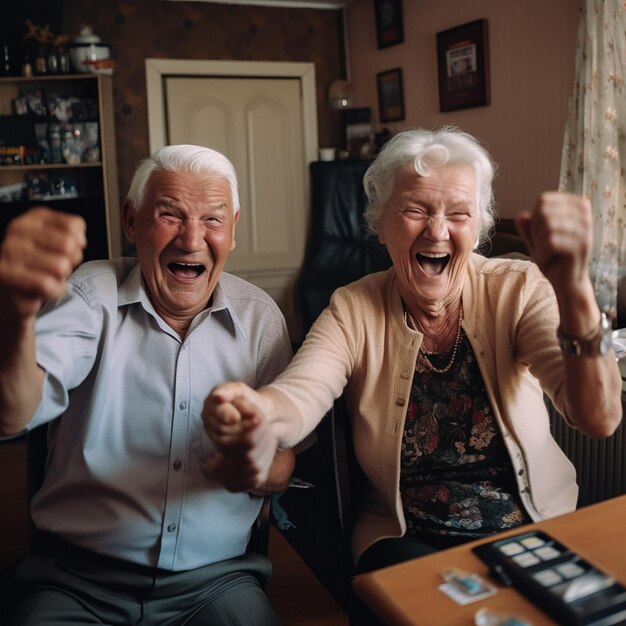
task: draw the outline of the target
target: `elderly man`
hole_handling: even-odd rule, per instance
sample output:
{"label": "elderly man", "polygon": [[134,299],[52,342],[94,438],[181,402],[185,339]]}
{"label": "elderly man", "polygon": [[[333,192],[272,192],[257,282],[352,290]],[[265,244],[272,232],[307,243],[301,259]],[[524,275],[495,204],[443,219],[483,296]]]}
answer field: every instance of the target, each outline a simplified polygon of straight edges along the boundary
{"label": "elderly man", "polygon": [[277,451],[267,482],[254,492],[231,493],[211,477],[212,467],[227,473],[229,460],[216,454],[199,417],[204,400],[212,386],[237,377],[256,387],[270,382],[290,361],[291,349],[284,318],[273,301],[262,291],[222,270],[234,243],[239,207],[236,175],[230,161],[216,151],[196,146],[166,146],[138,165],[123,212],[124,232],[137,249],[137,257],[79,264],[86,241],[84,220],[39,206],[11,222],[0,252],[0,435],[8,438],[48,422],[48,454],[44,484],[30,502],[35,531],[31,553],[18,564],[14,580],[20,600],[11,623],[23,625],[80,623],[184,625],[225,624],[260,626],[280,623],[262,589],[272,569],[267,558],[245,551],[264,494],[285,490],[295,463],[292,451]]}

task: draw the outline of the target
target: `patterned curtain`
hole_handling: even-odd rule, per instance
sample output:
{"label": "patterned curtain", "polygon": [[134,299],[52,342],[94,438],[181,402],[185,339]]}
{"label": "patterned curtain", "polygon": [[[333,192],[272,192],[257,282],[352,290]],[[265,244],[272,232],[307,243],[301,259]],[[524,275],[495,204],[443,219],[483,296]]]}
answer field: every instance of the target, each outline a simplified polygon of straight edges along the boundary
{"label": "patterned curtain", "polygon": [[575,83],[570,99],[562,156],[560,186],[562,190],[583,194],[590,198],[594,216],[594,241],[590,270],[599,307],[616,317],[618,281],[626,288],[626,127],[626,90],[624,82],[626,73],[626,0],[580,0],[580,12],[575,69]]}

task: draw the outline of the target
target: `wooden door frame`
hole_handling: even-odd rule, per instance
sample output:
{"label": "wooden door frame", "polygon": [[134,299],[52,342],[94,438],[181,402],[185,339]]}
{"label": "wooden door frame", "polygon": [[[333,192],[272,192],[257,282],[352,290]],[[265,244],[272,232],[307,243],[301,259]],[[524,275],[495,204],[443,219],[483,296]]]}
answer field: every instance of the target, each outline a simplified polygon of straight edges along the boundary
{"label": "wooden door frame", "polygon": [[[199,76],[216,77],[265,78],[294,78],[300,80],[302,97],[302,124],[305,160],[305,167],[317,158],[318,142],[316,88],[315,83],[315,64],[309,63],[251,61],[226,61],[148,58],[145,62],[150,153],[167,143],[164,79],[169,76],[184,77]],[[305,175],[305,182],[309,178]]]}

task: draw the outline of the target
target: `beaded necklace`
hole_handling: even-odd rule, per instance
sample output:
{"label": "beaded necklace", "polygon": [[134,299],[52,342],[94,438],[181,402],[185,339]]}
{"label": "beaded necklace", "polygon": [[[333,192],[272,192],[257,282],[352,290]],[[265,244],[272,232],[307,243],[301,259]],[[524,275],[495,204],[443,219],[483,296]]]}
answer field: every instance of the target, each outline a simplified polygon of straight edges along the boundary
{"label": "beaded necklace", "polygon": [[[459,312],[459,316],[456,335],[450,359],[447,365],[441,369],[434,366],[428,357],[428,355],[434,355],[439,353],[424,350],[421,346],[418,354],[418,361],[429,371],[439,374],[443,374],[448,372],[454,364],[457,354],[460,342],[461,334],[461,326],[463,318],[463,309],[461,304]],[[409,326],[415,330],[417,330],[417,325],[415,320],[409,311],[405,309],[405,320]]]}

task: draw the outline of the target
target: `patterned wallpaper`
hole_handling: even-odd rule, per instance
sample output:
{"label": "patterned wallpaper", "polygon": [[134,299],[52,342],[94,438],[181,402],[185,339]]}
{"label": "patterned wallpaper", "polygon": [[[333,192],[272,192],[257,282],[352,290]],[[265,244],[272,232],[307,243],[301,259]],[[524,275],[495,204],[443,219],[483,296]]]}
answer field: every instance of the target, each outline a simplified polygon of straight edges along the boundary
{"label": "patterned wallpaper", "polygon": [[118,171],[121,197],[125,196],[137,161],[147,155],[149,149],[144,58],[159,58],[312,62],[316,64],[319,140],[319,145],[337,145],[341,140],[341,124],[338,116],[327,108],[325,102],[328,85],[342,74],[343,61],[341,12],[336,10],[300,9],[154,0],[93,0],[87,3],[82,0],[63,0],[63,31],[73,38],[83,23],[90,24],[103,41],[111,46],[111,55],[114,61],[114,91]]}

